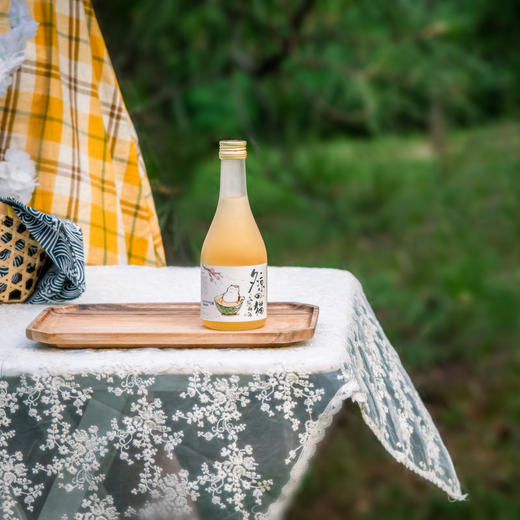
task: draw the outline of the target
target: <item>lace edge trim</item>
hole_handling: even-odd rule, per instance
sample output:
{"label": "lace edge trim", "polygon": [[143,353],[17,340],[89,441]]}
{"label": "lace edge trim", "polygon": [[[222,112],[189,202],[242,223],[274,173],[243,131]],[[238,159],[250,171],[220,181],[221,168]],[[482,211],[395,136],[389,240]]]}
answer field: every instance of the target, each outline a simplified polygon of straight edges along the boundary
{"label": "lace edge trim", "polygon": [[[403,455],[404,454],[394,448],[388,443],[383,434],[370,419],[364,410],[364,405],[368,399],[364,390],[360,389],[357,393],[352,396],[352,400],[357,403],[360,409],[363,420],[388,453],[399,463],[405,466],[406,468],[432,483],[447,494],[454,501],[463,501],[467,499],[468,495],[461,492],[461,487],[451,458],[439,434],[438,434],[440,442],[448,454],[455,484],[451,487],[428,471],[424,470],[408,461]],[[402,368],[402,372],[408,381],[416,399],[422,403],[422,399],[403,366],[399,354],[393,349]],[[356,288],[357,296],[359,296],[367,307],[371,308],[362,286],[358,281]],[[425,416],[429,421],[431,425],[435,428],[435,424],[426,406],[423,406]],[[391,343],[380,325],[379,330],[384,340],[391,346]]]}
{"label": "lace edge trim", "polygon": [[350,380],[341,387],[330,401],[325,409],[320,415],[317,420],[315,430],[303,448],[296,462],[290,472],[289,480],[282,489],[281,493],[277,501],[271,505],[268,509],[266,518],[273,519],[281,519],[286,510],[299,487],[301,481],[308,467],[311,460],[315,454],[318,444],[322,441],[335,416],[341,409],[344,401],[349,398],[355,393],[359,391],[358,383],[354,380]]}
{"label": "lace edge trim", "polygon": [[463,501],[467,499],[468,494],[463,494],[460,489],[460,483],[455,473],[453,474],[456,481],[453,489],[441,480],[434,476],[431,472],[423,470],[417,466],[410,463],[407,459],[403,457],[403,454],[391,446],[373,424],[365,413],[362,404],[358,403],[364,421],[382,445],[395,460],[406,467],[406,468],[432,483],[442,490],[454,501]]}

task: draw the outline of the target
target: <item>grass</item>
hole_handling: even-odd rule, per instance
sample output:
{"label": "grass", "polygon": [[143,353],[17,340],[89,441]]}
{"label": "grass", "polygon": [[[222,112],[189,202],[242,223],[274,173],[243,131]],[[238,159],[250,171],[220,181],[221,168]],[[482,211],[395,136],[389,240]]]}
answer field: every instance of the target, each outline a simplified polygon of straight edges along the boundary
{"label": "grass", "polygon": [[[514,123],[451,134],[449,151],[443,158],[434,157],[424,137],[391,137],[365,141],[338,139],[285,150],[266,148],[253,150],[248,159],[248,184],[252,207],[266,241],[271,265],[329,266],[350,269],[362,282],[370,302],[434,417],[453,456],[469,502],[450,504],[443,494],[399,466],[379,446],[350,405],[345,407],[318,455],[288,518],[293,520],[362,518],[367,519],[520,519],[520,503],[516,498],[516,484],[520,478],[520,396],[518,383],[520,322],[518,315],[520,299],[519,239],[520,233],[520,127]],[[196,164],[173,213],[175,244],[169,251],[184,250],[182,260],[196,263],[201,244],[214,211],[218,189],[218,165],[215,156]],[[172,214],[170,203],[159,196],[158,207],[164,223]]]}

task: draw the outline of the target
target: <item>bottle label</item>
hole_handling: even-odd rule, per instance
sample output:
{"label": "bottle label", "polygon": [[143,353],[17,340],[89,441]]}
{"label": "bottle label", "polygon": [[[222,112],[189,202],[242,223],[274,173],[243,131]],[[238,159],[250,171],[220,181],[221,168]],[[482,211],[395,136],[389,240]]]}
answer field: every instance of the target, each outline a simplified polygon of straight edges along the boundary
{"label": "bottle label", "polygon": [[266,318],[267,290],[267,263],[255,265],[243,266],[218,266],[201,264],[201,318],[208,321],[231,322],[243,322],[259,320]]}

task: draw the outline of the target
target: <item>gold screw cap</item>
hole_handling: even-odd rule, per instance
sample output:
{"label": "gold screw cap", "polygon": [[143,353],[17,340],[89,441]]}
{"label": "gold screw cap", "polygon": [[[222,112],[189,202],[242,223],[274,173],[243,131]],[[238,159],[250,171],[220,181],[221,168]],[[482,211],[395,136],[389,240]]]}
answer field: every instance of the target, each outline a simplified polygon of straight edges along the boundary
{"label": "gold screw cap", "polygon": [[247,141],[243,140],[223,140],[219,142],[219,159],[245,159],[247,156]]}

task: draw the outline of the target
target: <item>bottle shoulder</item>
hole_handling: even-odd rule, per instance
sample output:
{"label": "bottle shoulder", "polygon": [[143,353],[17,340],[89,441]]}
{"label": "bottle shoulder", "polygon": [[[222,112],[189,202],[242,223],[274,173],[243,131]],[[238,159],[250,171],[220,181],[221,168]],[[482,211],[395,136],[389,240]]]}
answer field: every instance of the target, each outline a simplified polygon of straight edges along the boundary
{"label": "bottle shoulder", "polygon": [[211,265],[255,265],[267,262],[267,254],[265,244],[255,219],[252,213],[247,200],[236,201],[220,200],[214,217],[204,241],[201,253],[201,262]]}
{"label": "bottle shoulder", "polygon": [[220,235],[207,232],[201,252],[201,263],[212,265],[255,265],[267,263],[268,259],[265,244],[259,232],[257,237],[244,237],[239,234]]}

